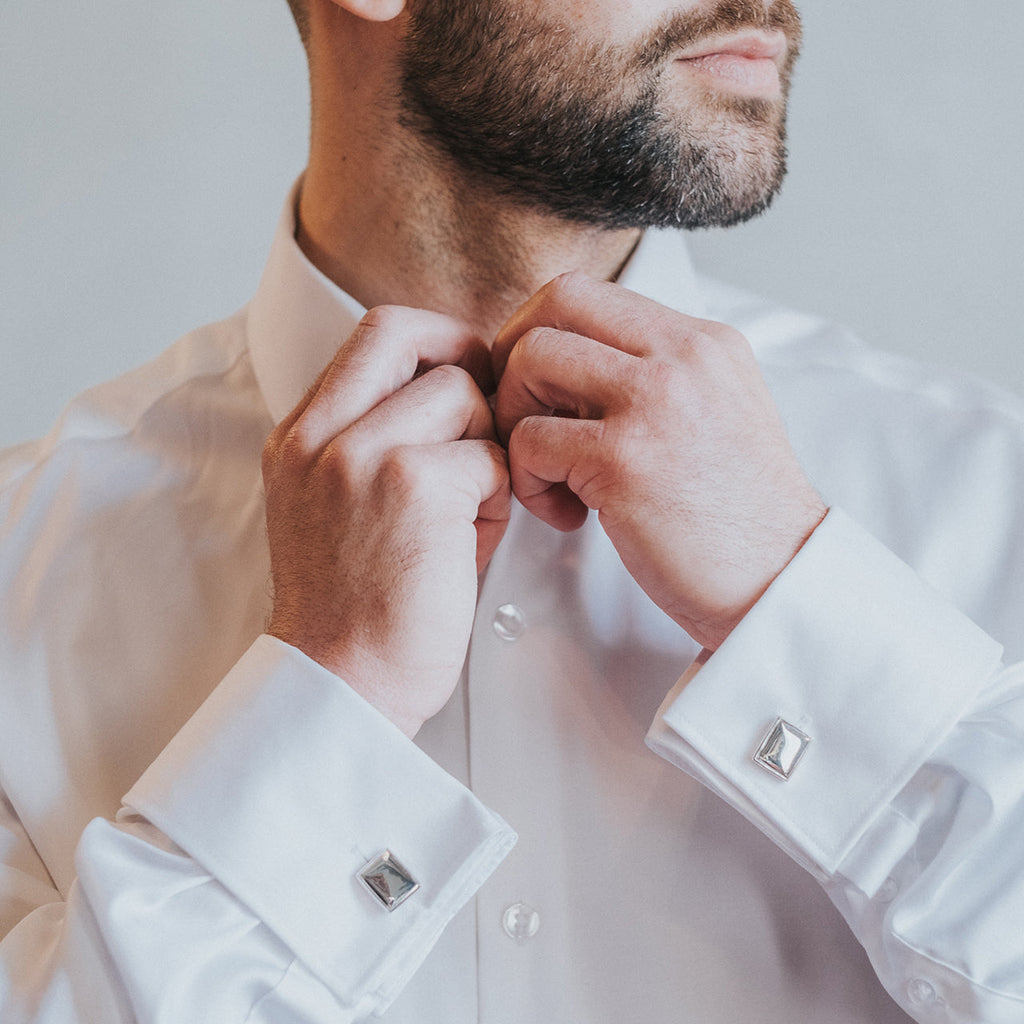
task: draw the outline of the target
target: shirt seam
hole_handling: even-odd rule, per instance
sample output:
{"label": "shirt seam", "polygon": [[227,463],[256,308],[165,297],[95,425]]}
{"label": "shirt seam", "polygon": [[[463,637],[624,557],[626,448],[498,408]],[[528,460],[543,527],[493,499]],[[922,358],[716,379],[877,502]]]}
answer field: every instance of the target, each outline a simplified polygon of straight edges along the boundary
{"label": "shirt seam", "polygon": [[966,983],[969,988],[980,991],[998,998],[1008,1000],[1020,1005],[1024,1005],[1024,996],[997,989],[992,986],[976,980],[971,975],[961,968],[952,966],[940,957],[926,952],[894,930],[892,934],[909,952]]}
{"label": "shirt seam", "polygon": [[[98,437],[88,436],[61,436],[58,432],[50,445],[46,443],[51,435],[45,435],[34,442],[25,442],[30,445],[34,443],[45,446],[39,458],[27,461],[24,467],[8,476],[0,485],[0,497],[6,499],[26,477],[43,468],[61,451],[70,445],[102,444],[113,441],[122,442],[131,438],[137,431],[144,418],[164,403],[184,390],[200,382],[227,376],[249,355],[248,347],[243,344],[241,348],[226,365],[218,369],[189,376],[168,390],[160,392],[154,399],[143,406],[121,429]],[[57,431],[63,418],[83,395],[79,395],[64,411],[50,433]],[[130,375],[130,370],[124,376]]]}
{"label": "shirt seam", "polygon": [[252,1004],[243,1021],[242,1024],[247,1024],[252,1020],[253,1016],[266,1001],[268,999],[281,988],[287,978],[298,961],[297,956],[293,956],[285,966],[276,982],[271,986]]}
{"label": "shirt seam", "polygon": [[[757,360],[761,366],[783,369],[795,366],[801,370],[816,369],[830,369],[894,396],[910,396],[933,408],[962,413],[981,413],[1017,430],[1024,429],[1024,411],[1012,407],[1015,395],[979,377],[965,376],[957,380],[952,373],[932,364],[870,346],[854,349],[852,355],[870,358],[872,364],[867,368],[851,363],[848,352],[802,356],[798,363],[772,359],[774,351],[786,351],[785,345],[766,350],[764,359]],[[928,377],[923,380],[892,379],[894,372],[904,373],[909,369],[924,370]],[[949,393],[940,395],[932,393],[935,388],[949,389]]]}

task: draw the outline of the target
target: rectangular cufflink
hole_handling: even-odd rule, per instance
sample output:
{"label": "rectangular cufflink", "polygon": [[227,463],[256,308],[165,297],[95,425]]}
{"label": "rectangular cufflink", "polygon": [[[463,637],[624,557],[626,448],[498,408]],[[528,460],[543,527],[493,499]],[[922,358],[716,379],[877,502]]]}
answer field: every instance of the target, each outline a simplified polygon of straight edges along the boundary
{"label": "rectangular cufflink", "polygon": [[810,741],[810,737],[780,717],[773,725],[757,749],[753,757],[754,762],[780,779],[788,780],[805,752]]}
{"label": "rectangular cufflink", "polygon": [[360,880],[381,904],[390,912],[395,910],[419,889],[419,884],[402,864],[393,855],[390,850],[385,850],[382,854],[370,862],[359,874]]}

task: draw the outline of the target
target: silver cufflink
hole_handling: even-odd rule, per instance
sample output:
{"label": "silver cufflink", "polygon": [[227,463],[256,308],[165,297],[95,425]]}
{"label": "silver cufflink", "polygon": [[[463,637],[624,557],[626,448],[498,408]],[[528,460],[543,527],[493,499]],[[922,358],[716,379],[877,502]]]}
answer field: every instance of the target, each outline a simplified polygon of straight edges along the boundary
{"label": "silver cufflink", "polygon": [[810,737],[789,723],[779,717],[773,725],[757,749],[753,757],[754,762],[777,777],[785,780],[789,779],[810,742]]}
{"label": "silver cufflink", "polygon": [[393,911],[419,889],[419,884],[408,871],[392,854],[390,850],[385,850],[382,854],[370,862],[359,874],[359,878],[367,888],[388,911]]}

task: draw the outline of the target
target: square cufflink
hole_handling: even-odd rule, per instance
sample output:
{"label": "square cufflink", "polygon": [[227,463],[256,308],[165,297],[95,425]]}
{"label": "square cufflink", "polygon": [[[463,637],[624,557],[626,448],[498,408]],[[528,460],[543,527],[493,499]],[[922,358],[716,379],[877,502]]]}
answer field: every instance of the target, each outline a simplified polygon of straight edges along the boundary
{"label": "square cufflink", "polygon": [[419,889],[419,884],[402,864],[393,855],[390,850],[385,850],[382,854],[370,862],[359,874],[360,879],[366,887],[389,912],[393,911]]}
{"label": "square cufflink", "polygon": [[810,737],[780,717],[773,725],[757,749],[753,757],[754,762],[780,779],[788,780],[805,752],[810,741]]}

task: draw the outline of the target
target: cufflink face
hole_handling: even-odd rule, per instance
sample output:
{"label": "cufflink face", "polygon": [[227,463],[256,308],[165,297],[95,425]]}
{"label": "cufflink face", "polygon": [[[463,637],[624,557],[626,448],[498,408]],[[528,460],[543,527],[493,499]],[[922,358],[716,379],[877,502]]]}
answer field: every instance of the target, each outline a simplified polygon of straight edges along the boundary
{"label": "cufflink face", "polygon": [[789,723],[779,717],[773,725],[753,756],[754,762],[780,779],[788,780],[805,752],[811,738]]}
{"label": "cufflink face", "polygon": [[359,877],[366,887],[389,912],[393,911],[410,897],[420,886],[407,870],[392,854],[390,850],[385,850],[381,855],[373,860],[359,873]]}

